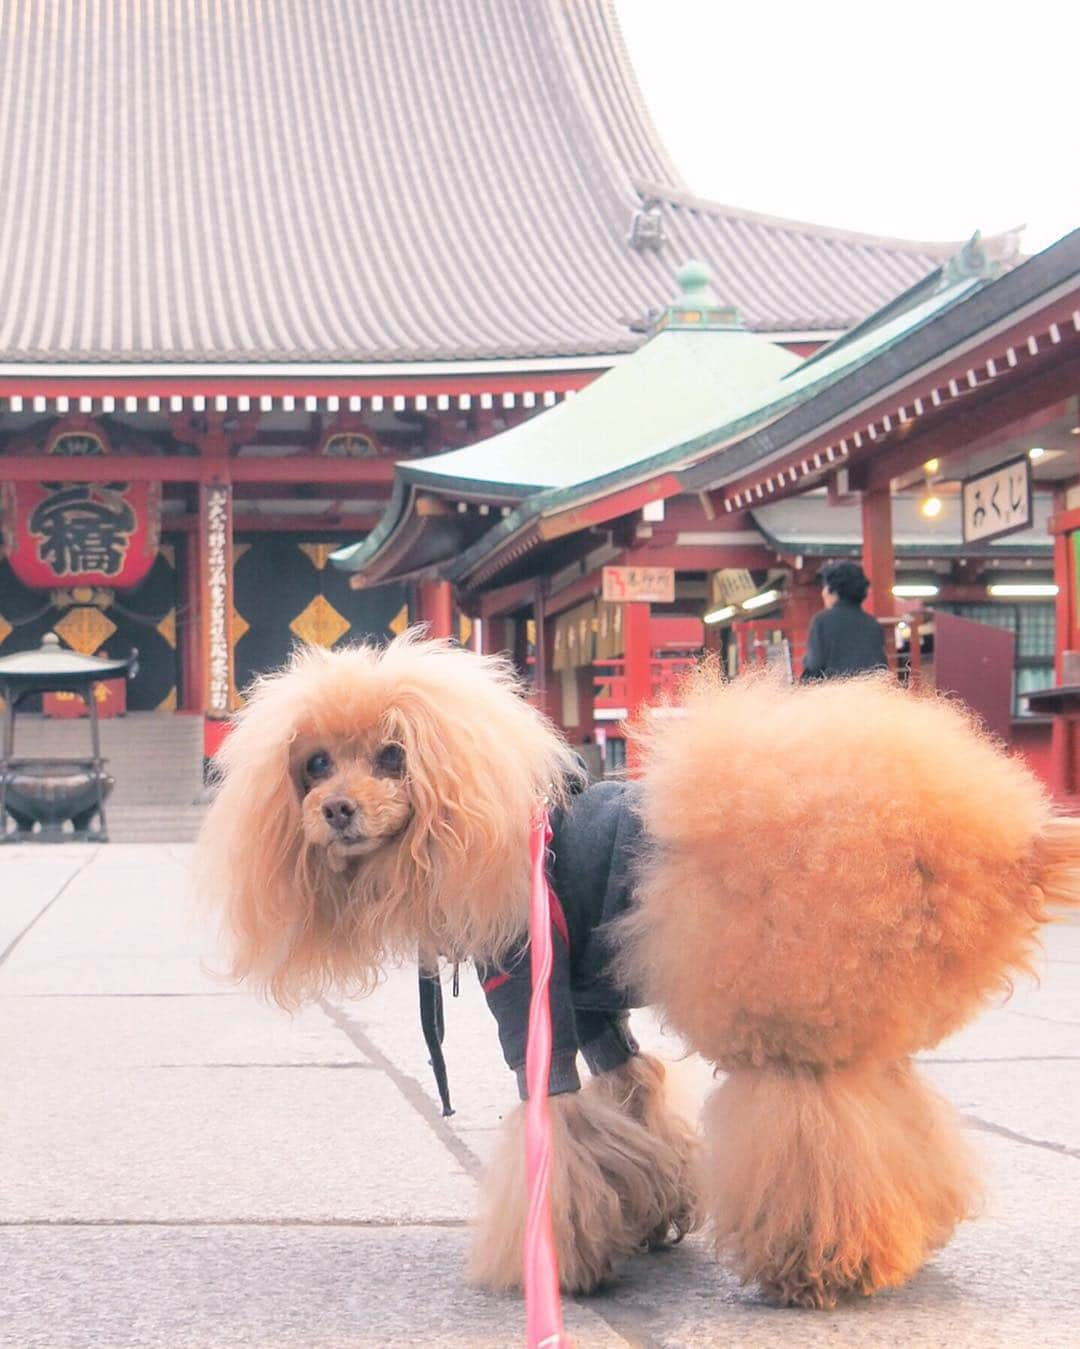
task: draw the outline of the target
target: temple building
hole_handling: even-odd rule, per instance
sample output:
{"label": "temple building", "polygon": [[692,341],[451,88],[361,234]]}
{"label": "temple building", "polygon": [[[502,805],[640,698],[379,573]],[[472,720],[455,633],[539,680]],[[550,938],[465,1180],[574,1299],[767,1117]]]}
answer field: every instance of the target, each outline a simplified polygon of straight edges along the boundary
{"label": "temple building", "polygon": [[975,239],[922,282],[810,357],[798,359],[745,326],[711,289],[707,270],[695,263],[681,269],[680,289],[644,347],[565,404],[477,445],[398,467],[390,504],[375,531],[331,559],[361,591],[408,579],[453,591],[457,605],[480,619],[483,647],[516,651],[549,715],[581,741],[613,730],[612,749],[622,747],[617,723],[665,690],[670,675],[706,645],[720,653],[730,671],[773,662],[798,678],[810,619],[821,603],[814,575],[824,559],[860,555],[871,581],[870,608],[887,627],[887,645],[901,677],[960,695],[995,733],[1028,758],[1062,798],[1080,795],[1074,723],[1080,719],[1080,664],[1075,545],[1079,534],[1080,230],[1045,251],[1004,273]]}
{"label": "temple building", "polygon": [[[207,748],[250,677],[281,662],[295,640],[328,644],[396,630],[418,616],[464,631],[443,583],[420,567],[359,589],[329,555],[400,525],[395,468],[514,433],[605,373],[614,380],[663,319],[681,263],[700,258],[716,296],[738,313],[737,343],[753,342],[753,367],[779,373],[898,301],[908,308],[961,245],[870,237],[699,200],[679,178],[650,124],[608,0],[458,0],[444,7],[385,0],[266,0],[257,9],[184,0],[10,1],[0,15],[0,94],[12,132],[0,140],[0,429],[3,550],[0,560],[0,655],[35,647],[49,630],[82,654],[140,652],[138,677],[105,697],[108,711],[182,711],[207,718]],[[646,414],[632,378],[623,380],[612,413],[624,425]],[[475,511],[510,515],[518,499],[497,494]],[[989,241],[999,261],[1011,261],[1014,237]],[[718,344],[737,340],[720,319],[708,325]],[[740,566],[770,554],[757,540]],[[696,397],[686,377],[672,401]],[[689,501],[718,499],[708,482]],[[515,467],[520,486],[546,485]]]}

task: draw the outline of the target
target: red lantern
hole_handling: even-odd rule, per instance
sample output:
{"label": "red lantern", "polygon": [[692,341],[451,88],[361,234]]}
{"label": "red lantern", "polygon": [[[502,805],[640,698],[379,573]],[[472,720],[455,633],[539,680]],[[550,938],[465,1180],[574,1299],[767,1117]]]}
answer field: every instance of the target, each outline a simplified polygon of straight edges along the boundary
{"label": "red lantern", "polygon": [[37,588],[100,586],[121,589],[134,587],[146,577],[158,553],[160,529],[160,483],[114,481],[95,483],[53,481],[40,483],[7,483],[3,490],[4,541],[8,559],[16,576],[26,585]]}

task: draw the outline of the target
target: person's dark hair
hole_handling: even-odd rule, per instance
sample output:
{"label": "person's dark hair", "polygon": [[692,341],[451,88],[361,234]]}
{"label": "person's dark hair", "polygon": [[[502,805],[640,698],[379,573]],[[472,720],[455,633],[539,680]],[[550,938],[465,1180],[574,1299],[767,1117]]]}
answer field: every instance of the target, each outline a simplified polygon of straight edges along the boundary
{"label": "person's dark hair", "polygon": [[818,573],[818,579],[822,587],[827,587],[839,596],[841,600],[858,605],[862,603],[869,590],[869,582],[860,565],[853,561],[840,561],[825,565]]}

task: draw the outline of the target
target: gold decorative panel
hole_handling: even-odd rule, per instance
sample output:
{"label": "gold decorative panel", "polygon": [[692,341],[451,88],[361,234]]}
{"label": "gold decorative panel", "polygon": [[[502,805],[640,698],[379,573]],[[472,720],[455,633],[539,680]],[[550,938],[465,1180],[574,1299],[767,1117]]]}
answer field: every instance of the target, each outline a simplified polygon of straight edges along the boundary
{"label": "gold decorative panel", "polygon": [[243,616],[238,612],[234,606],[232,615],[231,630],[232,641],[234,646],[250,629],[250,625]]}
{"label": "gold decorative panel", "polygon": [[389,630],[396,636],[400,636],[405,631],[409,625],[409,613],[407,605],[403,605],[395,616],[388,625]]}
{"label": "gold decorative panel", "polygon": [[96,607],[77,607],[69,610],[54,626],[54,630],[70,648],[84,655],[93,655],[116,630],[116,626]]}
{"label": "gold decorative panel", "polygon": [[163,712],[175,712],[177,709],[177,691],[174,685],[159,703],[155,710]]}
{"label": "gold decorative panel", "polygon": [[291,631],[308,644],[329,647],[347,632],[351,625],[322,595],[317,595],[289,625]]}
{"label": "gold decorative panel", "polygon": [[0,645],[4,642],[14,629],[12,625],[0,613]]}
{"label": "gold decorative panel", "polygon": [[176,612],[174,607],[167,612],[156,625],[156,629],[168,644],[175,649],[176,645]]}
{"label": "gold decorative panel", "polygon": [[336,550],[339,545],[323,543],[300,543],[299,548],[311,561],[318,571],[324,570],[330,554]]}

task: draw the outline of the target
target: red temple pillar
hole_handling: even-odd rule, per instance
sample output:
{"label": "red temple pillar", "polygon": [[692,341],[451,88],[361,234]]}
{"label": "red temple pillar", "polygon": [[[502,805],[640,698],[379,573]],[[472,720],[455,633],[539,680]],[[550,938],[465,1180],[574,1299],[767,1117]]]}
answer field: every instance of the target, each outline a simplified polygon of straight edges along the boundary
{"label": "red temple pillar", "polygon": [[549,617],[546,611],[545,597],[541,586],[537,585],[533,605],[535,633],[533,676],[534,699],[536,706],[558,726],[562,727],[562,699],[561,680],[558,673],[553,670],[555,621],[554,616]]}
{"label": "red temple pillar", "polygon": [[[1080,532],[1080,512],[1066,510],[1065,492],[1059,489],[1055,493],[1055,513],[1049,523],[1054,549],[1054,579],[1058,589],[1055,601],[1055,686],[1075,686],[1076,651],[1080,651],[1080,620],[1076,550]],[[1073,795],[1077,787],[1077,746],[1079,713],[1068,706],[1069,700],[1064,699],[1053,714],[1051,736],[1050,785],[1055,796],[1060,799]]]}
{"label": "red temple pillar", "polygon": [[796,680],[801,676],[810,625],[814,617],[822,608],[821,590],[812,571],[805,570],[793,572],[791,586],[784,609],[785,626],[790,648],[793,673]]}
{"label": "red temple pillar", "polygon": [[204,741],[207,757],[214,753],[223,738],[234,695],[232,625],[233,603],[233,558],[232,487],[227,481],[200,483],[198,549],[203,699],[202,708],[206,718]]}
{"label": "red temple pillar", "polygon": [[454,609],[452,588],[449,582],[445,581],[421,582],[418,587],[418,603],[420,620],[428,625],[427,635],[432,638],[450,638],[454,633],[453,615]]}
{"label": "red temple pillar", "polygon": [[870,590],[866,605],[867,611],[878,617],[891,617],[895,612],[893,592],[895,581],[895,560],[893,544],[891,494],[887,486],[864,491],[862,495],[863,568],[870,582]]}
{"label": "red temple pillar", "polygon": [[1048,525],[1053,539],[1054,579],[1058,589],[1055,601],[1055,682],[1062,685],[1065,681],[1065,652],[1080,649],[1080,616],[1076,560],[1076,513],[1067,511],[1065,491],[1055,490],[1054,503],[1055,511]]}
{"label": "red temple pillar", "polygon": [[514,639],[512,631],[512,621],[501,615],[500,616],[481,619],[481,650],[483,654],[494,654],[513,653]]}
{"label": "red temple pillar", "polygon": [[[647,602],[634,601],[623,604],[623,626],[625,693],[627,708],[627,720],[632,721],[642,708],[651,700],[652,694],[650,625],[651,605]],[[631,749],[626,759],[631,773],[636,773],[637,765],[636,756]]]}

